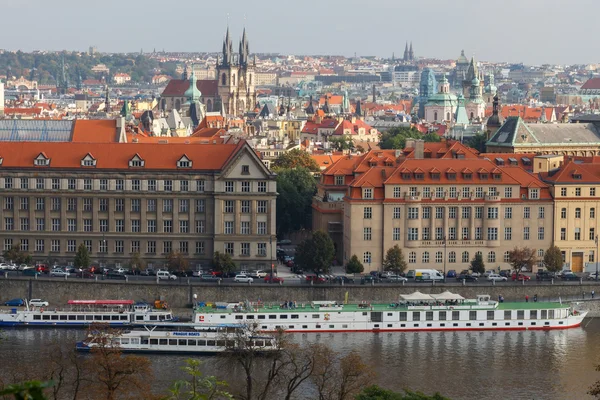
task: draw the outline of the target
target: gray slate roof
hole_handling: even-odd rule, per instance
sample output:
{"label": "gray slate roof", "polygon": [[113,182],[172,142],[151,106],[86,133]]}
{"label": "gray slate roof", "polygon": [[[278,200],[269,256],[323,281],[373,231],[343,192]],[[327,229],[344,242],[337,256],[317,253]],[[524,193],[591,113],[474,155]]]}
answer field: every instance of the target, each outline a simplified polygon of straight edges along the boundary
{"label": "gray slate roof", "polygon": [[72,131],[74,125],[74,121],[68,120],[30,120],[9,119],[5,120],[0,120],[0,141],[24,141],[47,142],[67,142],[71,141]]}

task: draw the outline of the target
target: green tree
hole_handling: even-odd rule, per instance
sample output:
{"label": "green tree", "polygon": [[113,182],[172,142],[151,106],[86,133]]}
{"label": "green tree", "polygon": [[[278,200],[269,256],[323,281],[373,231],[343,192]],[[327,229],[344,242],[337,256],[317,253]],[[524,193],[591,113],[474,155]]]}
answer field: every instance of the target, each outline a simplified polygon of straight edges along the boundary
{"label": "green tree", "polygon": [[481,274],[485,272],[485,266],[481,252],[477,252],[472,260],[470,264],[470,269],[474,272],[479,273]]}
{"label": "green tree", "polygon": [[214,376],[204,377],[200,369],[201,361],[193,359],[188,359],[185,366],[181,368],[188,375],[188,379],[175,381],[169,389],[169,395],[163,400],[214,400],[233,399],[232,395],[222,389],[227,386],[226,382],[217,380]]}
{"label": "green tree", "polygon": [[403,394],[382,388],[376,385],[372,385],[363,389],[355,398],[355,400],[450,400],[437,393],[431,396],[426,395],[420,392],[413,392],[405,389]]}
{"label": "green tree", "polygon": [[53,382],[28,381],[18,384],[9,385],[0,391],[0,397],[4,398],[4,396],[12,395],[15,400],[45,400],[49,399],[43,394],[45,389],[52,386]]}
{"label": "green tree", "polygon": [[529,270],[530,272],[537,261],[536,250],[526,247],[518,248],[520,247],[516,247],[511,251],[509,253],[509,261],[511,265],[516,271],[518,273],[524,270]]}
{"label": "green tree", "polygon": [[481,153],[483,153],[486,151],[486,147],[487,137],[485,133],[477,133],[476,135],[468,139],[465,143],[468,146],[474,149],[475,149]]}
{"label": "green tree", "polygon": [[215,271],[226,273],[234,271],[236,268],[236,266],[230,255],[225,253],[220,253],[219,251],[215,251],[213,259],[213,267]]}
{"label": "green tree", "polygon": [[562,254],[560,249],[556,246],[552,246],[546,250],[543,260],[545,268],[549,271],[554,272],[558,272],[562,270],[563,264]]}
{"label": "green tree", "polygon": [[429,133],[428,133],[422,136],[422,139],[426,142],[441,142],[441,137],[437,134],[433,132]]}
{"label": "green tree", "polygon": [[332,137],[328,139],[328,143],[329,142],[332,149],[338,151],[350,150],[354,150],[355,149],[355,145],[351,137],[349,136],[342,136],[340,137]]}
{"label": "green tree", "polygon": [[74,261],[74,266],[78,268],[84,269],[89,267],[91,262],[89,253],[87,247],[82,242],[78,247],[76,255]]}
{"label": "green tree", "polygon": [[329,273],[335,254],[335,248],[332,240],[327,233],[321,231],[317,231],[313,233],[312,237],[305,240],[296,247],[294,262],[298,265],[306,270],[311,270],[317,273]]}
{"label": "green tree", "polygon": [[183,253],[178,251],[176,252],[170,252],[166,257],[167,267],[169,271],[177,271],[182,272],[188,269],[189,265],[189,261],[186,258]]}
{"label": "green tree", "polygon": [[296,168],[294,169],[282,169],[278,171],[277,180],[277,186],[278,196],[276,202],[276,228],[278,236],[282,236],[289,232],[295,231],[301,229],[310,229],[312,224],[311,215],[312,199],[316,192],[316,182],[310,171],[306,168]]}
{"label": "green tree", "polygon": [[2,253],[4,259],[9,260],[16,264],[24,264],[22,263],[30,264],[32,263],[32,259],[31,255],[27,252],[21,250],[20,245],[16,245],[7,250]]}
{"label": "green tree", "polygon": [[362,263],[361,263],[356,255],[352,255],[352,256],[346,265],[346,273],[352,274],[361,273],[364,271],[364,267]]}
{"label": "green tree", "polygon": [[146,263],[138,251],[131,256],[129,263],[129,267],[133,270],[137,270],[141,271],[145,269],[146,267]]}
{"label": "green tree", "polygon": [[406,139],[421,139],[427,142],[438,142],[442,139],[437,134],[431,133],[424,135],[418,130],[413,127],[400,127],[396,128],[393,128],[382,134],[381,139],[379,144],[381,149],[404,149],[406,146]]}
{"label": "green tree", "polygon": [[281,155],[272,163],[272,169],[277,172],[281,169],[305,168],[312,172],[319,172],[320,169],[317,163],[311,156],[308,152],[298,149],[294,149]]}
{"label": "green tree", "polygon": [[404,272],[406,268],[406,264],[403,253],[401,249],[398,245],[396,245],[387,251],[383,264],[384,270],[388,271],[392,271],[398,274]]}

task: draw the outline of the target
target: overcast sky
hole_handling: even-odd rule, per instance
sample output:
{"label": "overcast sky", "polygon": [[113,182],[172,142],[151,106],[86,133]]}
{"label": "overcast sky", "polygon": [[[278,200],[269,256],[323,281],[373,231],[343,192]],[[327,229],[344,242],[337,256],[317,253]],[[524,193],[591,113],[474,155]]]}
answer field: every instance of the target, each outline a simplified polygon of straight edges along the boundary
{"label": "overcast sky", "polygon": [[169,51],[220,51],[228,16],[235,49],[244,24],[249,34],[251,52],[277,52],[289,54],[311,54],[372,55],[401,57],[407,40],[412,40],[416,56],[447,58],[456,58],[464,48],[466,56],[475,55],[477,60],[520,62],[529,64],[560,63],[564,64],[600,62],[600,42],[597,38],[597,18],[600,14],[600,0],[312,0],[230,0],[226,1],[202,0],[181,1],[165,0],[0,0],[2,20],[0,48],[15,50],[85,50],[93,44],[102,52],[150,51],[154,48]]}

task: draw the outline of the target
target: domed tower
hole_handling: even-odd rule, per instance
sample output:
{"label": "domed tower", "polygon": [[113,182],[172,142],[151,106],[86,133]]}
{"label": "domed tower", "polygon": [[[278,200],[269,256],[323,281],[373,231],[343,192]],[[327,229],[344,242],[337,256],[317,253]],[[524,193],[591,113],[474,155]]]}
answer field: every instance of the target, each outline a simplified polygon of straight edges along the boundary
{"label": "domed tower", "polygon": [[434,72],[428,68],[422,71],[421,75],[419,91],[419,96],[418,100],[419,104],[419,109],[418,114],[419,118],[425,118],[425,105],[430,97],[436,93],[437,89],[437,84]]}
{"label": "domed tower", "polygon": [[488,118],[486,126],[487,128],[487,139],[490,140],[490,139],[502,125],[500,117],[499,98],[497,94],[493,97],[493,110],[492,115]]}
{"label": "domed tower", "polygon": [[485,115],[485,103],[482,97],[482,88],[480,80],[476,76],[471,82],[471,86],[469,91],[470,95],[469,101],[466,106],[468,116],[470,121],[482,121]]}

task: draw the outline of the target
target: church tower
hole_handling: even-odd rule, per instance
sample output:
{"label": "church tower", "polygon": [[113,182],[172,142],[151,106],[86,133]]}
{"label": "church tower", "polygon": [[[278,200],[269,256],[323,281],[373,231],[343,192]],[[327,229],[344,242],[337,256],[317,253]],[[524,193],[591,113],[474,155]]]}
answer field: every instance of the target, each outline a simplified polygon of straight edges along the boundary
{"label": "church tower", "polygon": [[406,42],[403,58],[403,61],[409,61],[409,55],[408,42]]}
{"label": "church tower", "polygon": [[412,40],[410,44],[409,55],[409,59],[411,62],[414,61],[414,55],[412,42]]}
{"label": "church tower", "polygon": [[223,44],[223,48],[220,62],[217,63],[217,81],[218,94],[221,100],[222,108],[224,114],[240,116],[252,109],[256,103],[255,78],[255,72],[256,60],[250,60],[249,43],[245,28],[239,44],[239,50],[236,55],[233,51],[233,47],[230,34],[228,27]]}

